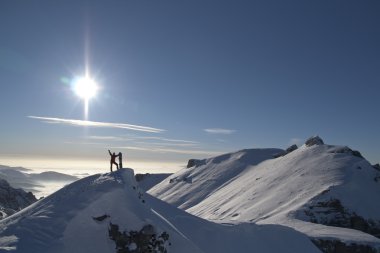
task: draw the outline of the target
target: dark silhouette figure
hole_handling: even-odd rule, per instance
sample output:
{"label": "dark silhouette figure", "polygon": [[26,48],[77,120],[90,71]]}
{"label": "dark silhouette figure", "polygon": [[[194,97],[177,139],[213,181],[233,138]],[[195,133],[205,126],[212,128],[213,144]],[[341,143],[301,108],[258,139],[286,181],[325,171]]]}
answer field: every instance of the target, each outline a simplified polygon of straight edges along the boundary
{"label": "dark silhouette figure", "polygon": [[123,168],[122,161],[122,154],[120,151],[118,155],[119,159],[119,168]]}
{"label": "dark silhouette figure", "polygon": [[111,157],[110,164],[110,169],[112,173],[113,169],[112,171],[112,165],[115,164],[117,168],[118,171],[119,167],[115,160],[119,155],[116,155],[115,152],[113,153],[112,154],[110,150],[108,150]]}

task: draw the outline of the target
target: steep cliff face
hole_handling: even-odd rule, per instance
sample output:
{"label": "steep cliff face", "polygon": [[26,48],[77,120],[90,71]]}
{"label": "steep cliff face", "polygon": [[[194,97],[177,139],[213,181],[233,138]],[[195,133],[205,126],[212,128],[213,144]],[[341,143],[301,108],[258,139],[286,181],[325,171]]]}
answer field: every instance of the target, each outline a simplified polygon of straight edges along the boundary
{"label": "steep cliff face", "polygon": [[37,201],[36,197],[30,192],[26,192],[21,189],[16,189],[10,186],[6,180],[0,178],[0,219],[7,217]]}

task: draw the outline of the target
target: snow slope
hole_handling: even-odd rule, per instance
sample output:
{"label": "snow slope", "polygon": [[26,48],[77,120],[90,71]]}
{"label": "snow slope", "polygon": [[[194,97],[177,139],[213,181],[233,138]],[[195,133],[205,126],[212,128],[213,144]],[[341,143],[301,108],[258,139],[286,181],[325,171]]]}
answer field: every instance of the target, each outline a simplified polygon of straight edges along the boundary
{"label": "snow slope", "polygon": [[[0,221],[0,251],[37,253],[50,252],[74,252],[116,252],[114,241],[110,239],[108,232],[111,223],[119,225],[120,231],[139,230],[148,224],[153,225],[157,233],[168,232],[171,245],[167,242],[165,246],[169,252],[181,253],[212,252],[320,252],[307,237],[292,229],[277,225],[259,225],[251,224],[225,225],[213,223],[191,215],[151,196],[144,194],[138,187],[131,169],[122,169],[112,173],[94,175],[77,181],[39,201],[18,213]],[[103,217],[105,220],[94,220],[93,217]]]}
{"label": "snow slope", "polygon": [[273,155],[283,151],[280,149],[267,149],[249,150],[250,149],[223,155],[208,159],[201,160],[197,163],[201,166],[196,166],[189,169],[183,169],[169,177],[148,192],[161,199],[181,208],[186,209],[196,205],[209,196],[228,185],[233,179],[241,174],[251,166],[254,166],[268,159],[272,158]]}
{"label": "snow slope", "polygon": [[[360,244],[364,243],[380,249],[380,239],[369,234],[354,229],[335,227],[334,224],[341,225],[354,217],[361,221],[375,221],[375,234],[380,224],[380,191],[379,172],[375,169],[364,159],[355,155],[346,147],[326,145],[303,146],[292,152],[274,159],[275,150],[245,150],[209,159],[190,168],[179,171],[151,189],[148,193],[185,210],[194,215],[217,222],[238,224],[244,222],[252,222],[260,224],[281,224],[295,229],[314,239],[334,239],[349,243],[355,242]],[[176,180],[188,178],[192,180]],[[251,163],[256,158],[257,163]]]}

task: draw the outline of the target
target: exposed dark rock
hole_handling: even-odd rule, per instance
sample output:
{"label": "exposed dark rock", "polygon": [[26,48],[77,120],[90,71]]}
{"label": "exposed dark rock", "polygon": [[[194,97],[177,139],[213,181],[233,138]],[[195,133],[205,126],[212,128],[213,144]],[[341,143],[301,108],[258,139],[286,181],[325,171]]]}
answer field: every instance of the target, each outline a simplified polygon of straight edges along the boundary
{"label": "exposed dark rock", "polygon": [[330,152],[333,153],[339,153],[352,154],[352,149],[348,148],[350,147],[344,146],[343,147],[339,147],[335,149],[332,151]]}
{"label": "exposed dark rock", "polygon": [[352,155],[362,158],[364,158],[359,151],[355,150],[353,150],[352,153]]}
{"label": "exposed dark rock", "polygon": [[314,204],[309,205],[304,209],[304,213],[309,219],[308,221],[315,223],[331,226],[349,228],[365,232],[374,236],[380,238],[380,221],[377,221],[369,219],[367,220],[355,213],[351,211],[344,207],[338,199],[331,199],[324,201],[320,201]]}
{"label": "exposed dark rock", "polygon": [[348,244],[346,244],[342,242],[337,240],[317,239],[313,239],[312,241],[322,252],[327,253],[376,253],[380,252],[376,249],[368,245],[363,245],[354,243]]}
{"label": "exposed dark rock", "polygon": [[286,155],[286,154],[285,150],[284,152],[277,153],[273,155],[273,158],[278,158]]}
{"label": "exposed dark rock", "polygon": [[314,137],[310,137],[307,141],[306,139],[305,145],[308,147],[315,145],[323,145],[324,143],[322,139],[318,136],[312,136]]}
{"label": "exposed dark rock", "polygon": [[374,165],[372,165],[373,167],[374,168],[379,171],[380,171],[380,164],[378,163]]}
{"label": "exposed dark rock", "polygon": [[127,231],[121,232],[118,225],[110,223],[109,230],[109,236],[111,240],[115,241],[116,247],[116,252],[119,253],[167,253],[166,247],[170,246],[169,239],[169,233],[164,232],[157,236],[157,232],[153,226],[149,224],[144,226],[140,231]]}
{"label": "exposed dark rock", "polygon": [[3,212],[0,218],[0,219],[5,217],[4,213],[5,215],[11,215],[37,201],[36,197],[30,192],[25,192],[24,190],[20,189],[15,189],[9,185],[9,184],[6,180],[2,179],[0,179],[0,211],[2,211]]}
{"label": "exposed dark rock", "polygon": [[298,149],[298,147],[295,143],[294,145],[292,145],[289,147],[284,151],[273,155],[274,158],[278,158],[279,157],[284,156],[292,152],[297,149]]}
{"label": "exposed dark rock", "polygon": [[362,158],[363,158],[363,157],[359,151],[353,150],[346,146],[342,147],[340,147],[335,149],[330,153],[343,153],[350,154],[354,156],[356,156]]}
{"label": "exposed dark rock", "polygon": [[286,153],[289,153],[294,151],[298,149],[298,146],[295,144],[292,145],[286,149]]}
{"label": "exposed dark rock", "polygon": [[110,217],[110,216],[106,214],[101,216],[96,217],[92,217],[93,219],[97,221],[101,221],[105,220],[105,219]]}
{"label": "exposed dark rock", "polygon": [[191,159],[188,161],[187,168],[190,168],[194,166],[200,166],[205,164],[205,160],[193,159]]}
{"label": "exposed dark rock", "polygon": [[171,178],[169,181],[169,183],[183,182],[190,183],[191,185],[192,181],[192,177],[174,177],[176,178]]}

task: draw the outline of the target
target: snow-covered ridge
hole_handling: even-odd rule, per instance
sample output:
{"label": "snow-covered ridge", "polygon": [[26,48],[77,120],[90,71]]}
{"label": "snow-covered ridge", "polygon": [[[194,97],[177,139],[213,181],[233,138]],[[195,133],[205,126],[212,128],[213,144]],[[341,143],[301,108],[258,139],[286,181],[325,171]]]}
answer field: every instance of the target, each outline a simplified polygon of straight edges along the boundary
{"label": "snow-covered ridge", "polygon": [[0,251],[4,250],[21,253],[68,252],[72,253],[81,252],[101,252],[106,253],[126,252],[147,247],[153,247],[152,252],[165,252],[154,247],[157,241],[169,252],[176,253],[218,252],[222,253],[243,252],[262,252],[272,253],[283,252],[288,253],[319,252],[309,239],[300,233],[286,227],[277,225],[260,225],[251,224],[223,225],[210,222],[194,216],[167,204],[143,192],[138,186],[131,169],[122,169],[115,172],[90,176],[73,183],[0,222]]}
{"label": "snow-covered ridge", "polygon": [[[302,146],[289,152],[279,151],[275,153],[274,157],[268,153],[266,158],[262,159],[262,150],[245,150],[205,160],[195,160],[194,166],[177,172],[151,189],[149,193],[165,201],[181,208],[193,214],[206,219],[224,223],[231,223],[252,222],[262,224],[282,224],[293,228],[316,240],[328,238],[349,243],[364,243],[380,249],[380,240],[372,235],[377,235],[380,228],[380,172],[376,169],[357,152],[343,146],[326,145],[318,136],[310,139]],[[257,163],[248,163],[255,158],[258,158]],[[313,224],[318,223],[325,225]]]}
{"label": "snow-covered ridge", "polygon": [[170,176],[148,192],[155,196],[159,196],[159,198],[183,209],[194,206],[207,197],[211,195],[219,189],[224,187],[232,181],[236,177],[252,166],[254,166],[268,159],[272,159],[275,154],[284,151],[280,149],[247,149],[232,153],[226,154],[212,158],[197,161],[197,165],[193,167],[181,170],[178,172]]}

